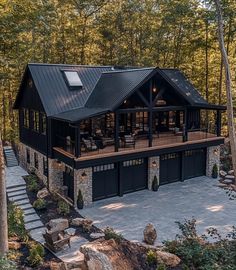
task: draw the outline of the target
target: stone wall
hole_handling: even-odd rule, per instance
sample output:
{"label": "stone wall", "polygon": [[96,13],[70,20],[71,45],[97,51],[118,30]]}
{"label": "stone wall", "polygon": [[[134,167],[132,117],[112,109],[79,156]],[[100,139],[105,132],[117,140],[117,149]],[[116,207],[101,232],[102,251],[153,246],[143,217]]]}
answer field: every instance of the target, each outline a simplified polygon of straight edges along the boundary
{"label": "stone wall", "polygon": [[[30,147],[22,143],[19,143],[19,163],[21,167],[22,167],[29,172],[30,172],[34,171],[37,176],[41,179],[42,179],[45,185],[47,185],[47,176],[44,175],[43,160],[43,159],[47,160],[47,157],[41,153]],[[38,157],[38,168],[35,167],[34,160],[34,153],[37,153]],[[30,163],[27,163],[27,150],[25,149],[29,149],[30,155]]]}
{"label": "stone wall", "polygon": [[207,148],[206,161],[206,176],[211,177],[212,175],[212,171],[214,164],[216,164],[219,172],[220,164],[220,146],[212,146]]}
{"label": "stone wall", "polygon": [[81,190],[83,197],[85,206],[91,204],[92,202],[92,167],[90,167],[86,168],[77,170],[74,170],[74,198],[75,208],[76,206],[77,198],[79,189]]}
{"label": "stone wall", "polygon": [[151,190],[152,190],[152,182],[154,178],[155,174],[159,183],[160,177],[160,157],[158,156],[155,157],[150,157],[148,160],[148,189]]}
{"label": "stone wall", "polygon": [[49,188],[50,192],[62,190],[61,189],[63,185],[63,173],[65,170],[65,164],[61,162],[59,163],[54,159],[50,159],[49,157],[48,162],[48,168]]}

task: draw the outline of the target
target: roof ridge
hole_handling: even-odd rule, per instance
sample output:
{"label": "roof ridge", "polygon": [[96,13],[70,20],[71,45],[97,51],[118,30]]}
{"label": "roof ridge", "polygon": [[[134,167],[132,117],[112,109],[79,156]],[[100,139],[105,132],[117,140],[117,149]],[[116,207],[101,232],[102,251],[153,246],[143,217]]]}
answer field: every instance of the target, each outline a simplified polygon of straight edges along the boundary
{"label": "roof ridge", "polygon": [[142,68],[128,69],[116,70],[108,71],[104,71],[101,73],[105,75],[106,74],[120,73],[127,72],[141,71],[148,70],[153,70],[157,67],[145,67],[147,68]]}
{"label": "roof ridge", "polygon": [[114,67],[110,65],[111,66],[106,65],[108,66],[104,65],[105,66],[99,65],[84,65],[68,64],[64,64],[48,63],[30,63],[32,62],[28,63],[27,65],[46,66],[58,66],[73,67],[79,67],[94,68],[110,68]]}

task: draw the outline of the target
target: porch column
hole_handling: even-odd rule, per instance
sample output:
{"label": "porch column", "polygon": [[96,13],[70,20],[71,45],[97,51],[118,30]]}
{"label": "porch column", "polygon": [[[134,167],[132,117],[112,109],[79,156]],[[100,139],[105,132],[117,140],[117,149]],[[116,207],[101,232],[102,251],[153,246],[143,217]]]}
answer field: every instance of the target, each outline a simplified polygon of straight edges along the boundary
{"label": "porch column", "polygon": [[80,123],[78,123],[75,127],[75,157],[77,158],[81,156],[80,140]]}
{"label": "porch column", "polygon": [[152,147],[152,141],[153,137],[152,130],[152,117],[153,119],[152,114],[153,114],[152,105],[153,107],[152,102],[152,98],[153,84],[152,80],[150,80],[149,93],[149,113],[148,111],[149,118],[148,116],[149,120],[149,147]]}
{"label": "porch column", "polygon": [[116,111],[115,114],[115,130],[114,134],[115,142],[115,152],[118,152],[119,144],[119,115]]}
{"label": "porch column", "polygon": [[183,134],[183,142],[189,141],[188,140],[188,132],[187,128],[188,120],[188,111],[185,107],[184,114],[184,119]]}
{"label": "porch column", "polygon": [[216,133],[219,138],[221,135],[221,111],[219,110],[217,110],[216,126]]}

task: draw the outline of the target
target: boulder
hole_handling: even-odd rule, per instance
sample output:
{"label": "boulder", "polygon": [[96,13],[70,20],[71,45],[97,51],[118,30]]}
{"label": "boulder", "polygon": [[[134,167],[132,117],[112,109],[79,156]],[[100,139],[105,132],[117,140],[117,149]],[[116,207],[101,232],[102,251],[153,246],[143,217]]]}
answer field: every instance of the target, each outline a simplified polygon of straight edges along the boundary
{"label": "boulder", "polygon": [[103,233],[91,233],[90,236],[92,239],[97,239],[105,237],[105,234]]}
{"label": "boulder", "polygon": [[162,251],[156,251],[157,261],[160,263],[164,264],[169,267],[177,267],[175,266],[179,265],[180,261],[181,261],[179,257],[171,253]]}
{"label": "boulder", "polygon": [[145,228],[143,232],[144,238],[144,242],[150,245],[153,245],[154,244],[157,237],[157,234],[153,224],[149,223]]}
{"label": "boulder", "polygon": [[235,180],[233,179],[235,179],[234,175],[226,175],[225,179]]}
{"label": "boulder", "polygon": [[234,170],[231,170],[229,171],[228,172],[229,175],[234,175]]}
{"label": "boulder", "polygon": [[65,234],[66,233],[71,236],[74,236],[76,232],[76,229],[72,228],[69,228],[65,230]]}
{"label": "boulder", "polygon": [[65,264],[62,262],[58,262],[50,261],[50,270],[66,270]]}
{"label": "boulder", "polygon": [[49,227],[50,232],[53,232],[62,231],[68,228],[69,227],[69,223],[67,219],[59,218],[58,219],[54,219],[50,220],[47,224],[48,229]]}
{"label": "boulder", "polygon": [[49,194],[49,192],[46,187],[42,189],[37,192],[37,198],[41,198],[42,199],[48,196]]}
{"label": "boulder", "polygon": [[84,230],[89,231],[90,231],[91,227],[92,227],[93,221],[89,219],[80,218],[76,218],[71,221],[71,225],[78,227],[76,226],[82,226]]}
{"label": "boulder", "polygon": [[219,174],[220,176],[224,178],[227,174],[225,171],[221,170],[220,169]]}
{"label": "boulder", "polygon": [[223,180],[223,182],[224,184],[229,185],[227,184],[232,184],[234,180],[234,178],[232,179],[227,179],[229,178]]}

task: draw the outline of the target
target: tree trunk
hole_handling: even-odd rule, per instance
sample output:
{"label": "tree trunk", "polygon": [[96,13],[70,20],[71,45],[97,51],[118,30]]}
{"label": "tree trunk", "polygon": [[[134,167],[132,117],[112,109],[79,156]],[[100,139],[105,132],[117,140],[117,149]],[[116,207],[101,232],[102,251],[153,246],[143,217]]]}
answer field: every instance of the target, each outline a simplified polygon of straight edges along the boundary
{"label": "tree trunk", "polygon": [[0,256],[5,255],[8,250],[8,236],[7,217],[7,207],[6,194],[5,175],[5,169],[3,155],[3,149],[2,145],[1,134],[0,135]]}
{"label": "tree trunk", "polygon": [[[236,174],[236,138],[235,131],[234,118],[233,109],[232,92],[232,88],[231,75],[229,61],[224,42],[224,38],[223,21],[221,8],[220,1],[218,0],[214,0],[216,7],[217,13],[218,25],[219,43],[223,62],[225,73],[226,86],[227,106],[227,119],[229,135],[232,157],[232,161],[234,173],[235,176]],[[235,179],[233,183],[236,183]]]}

